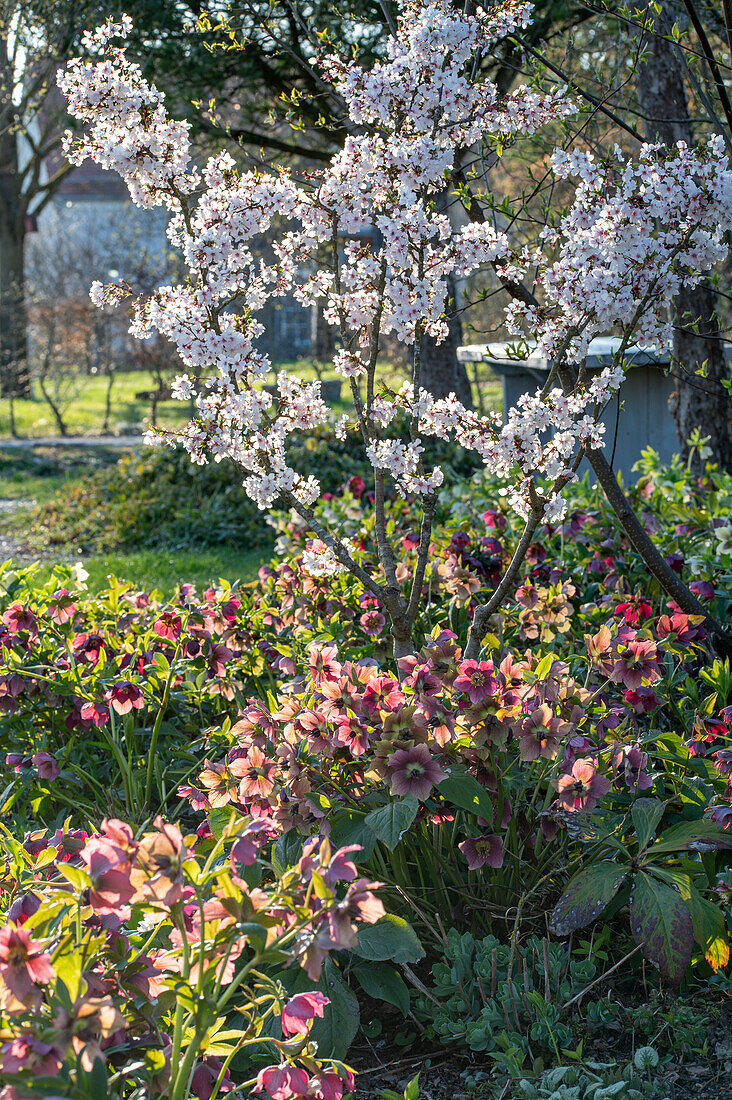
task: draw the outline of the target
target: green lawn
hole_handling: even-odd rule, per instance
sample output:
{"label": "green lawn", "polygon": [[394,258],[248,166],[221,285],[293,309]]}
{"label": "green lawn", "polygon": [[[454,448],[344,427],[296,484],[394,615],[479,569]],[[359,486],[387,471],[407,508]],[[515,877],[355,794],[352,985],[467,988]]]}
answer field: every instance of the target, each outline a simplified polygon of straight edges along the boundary
{"label": "green lawn", "polygon": [[[116,377],[112,392],[110,431],[114,434],[139,434],[150,425],[150,404],[135,397],[136,393],[156,389],[156,384],[152,374],[146,371],[122,372]],[[101,434],[104,420],[107,382],[102,375],[81,375],[74,389],[73,398],[63,412],[69,435]],[[50,408],[34,383],[32,399],[15,400],[14,409],[17,435],[22,438],[36,438],[57,436],[59,431]],[[158,405],[158,423],[172,427],[181,426],[188,418],[188,404],[168,400]],[[0,402],[0,436],[10,437],[9,401],[3,398]]]}
{"label": "green lawn", "polygon": [[88,584],[90,591],[97,592],[107,586],[107,576],[114,575],[119,580],[133,583],[135,588],[149,591],[157,589],[170,596],[181,582],[194,583],[200,591],[221,578],[232,583],[236,581],[247,582],[256,579],[258,569],[270,556],[261,551],[251,552],[229,548],[217,550],[143,551],[127,553],[111,553],[82,560],[89,575]]}
{"label": "green lawn", "polygon": [[[112,410],[109,429],[112,434],[139,434],[150,426],[150,404],[135,397],[136,393],[155,389],[156,385],[152,374],[144,370],[117,374],[112,393]],[[101,435],[104,419],[107,381],[103,376],[79,376],[72,399],[63,413],[69,435]],[[59,431],[50,408],[35,385],[33,399],[16,400],[14,404],[16,434],[22,438],[57,437]],[[158,425],[177,429],[188,420],[190,412],[188,403],[165,401],[158,405]],[[499,409],[501,405],[501,384],[486,364],[480,375],[480,392],[484,409]],[[278,365],[277,370],[286,369],[308,380],[316,377],[312,362],[303,361]],[[0,400],[0,438],[11,436],[8,399]],[[384,380],[398,389],[406,377],[402,372],[386,370]],[[334,402],[334,411],[340,413],[347,411],[350,401]],[[344,382],[342,393],[346,399],[346,386]],[[475,379],[471,376],[475,393],[476,389]]]}
{"label": "green lawn", "polygon": [[0,512],[0,561],[12,556],[24,565],[38,557],[43,568],[55,561],[75,561],[81,559],[90,576],[88,583],[91,591],[102,590],[111,574],[144,590],[160,589],[169,596],[182,581],[193,583],[200,589],[222,577],[230,582],[255,580],[259,566],[270,556],[266,550],[250,551],[228,547],[214,549],[169,551],[163,550],[119,551],[85,557],[68,548],[50,550],[28,531],[30,508],[24,501],[46,502],[60,489],[102,465],[118,460],[121,451],[104,448],[85,449],[81,448],[37,447],[27,450],[13,450],[0,448],[0,501],[19,502]]}

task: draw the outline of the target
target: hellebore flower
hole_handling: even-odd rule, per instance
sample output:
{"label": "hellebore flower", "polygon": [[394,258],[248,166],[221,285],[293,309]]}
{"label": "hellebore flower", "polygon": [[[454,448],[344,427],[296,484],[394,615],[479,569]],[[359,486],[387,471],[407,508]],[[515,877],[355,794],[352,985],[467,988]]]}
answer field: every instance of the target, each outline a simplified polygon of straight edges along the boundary
{"label": "hellebore flower", "polygon": [[32,991],[35,984],[46,984],[51,981],[55,973],[48,954],[39,942],[33,940],[29,932],[23,928],[8,925],[0,930],[0,979],[18,1001],[23,1001]]}
{"label": "hellebore flower", "polygon": [[427,746],[420,744],[407,749],[399,749],[386,760],[391,786],[391,793],[401,796],[412,795],[423,801],[430,795],[432,788],[445,778],[445,773],[433,758]]}
{"label": "hellebore flower", "polygon": [[269,1066],[262,1069],[257,1076],[255,1090],[260,1093],[265,1091],[275,1100],[289,1100],[293,1097],[304,1096],[308,1094],[309,1081],[308,1074],[304,1069],[286,1065]]}
{"label": "hellebore flower", "polygon": [[[190,1093],[199,1100],[210,1100],[224,1064],[220,1059],[214,1056],[208,1056],[203,1061],[199,1062],[191,1078],[190,1085]],[[222,1095],[231,1091],[235,1088],[235,1084],[230,1078],[229,1070],[227,1069],[218,1087],[218,1095]]]}
{"label": "hellebore flower", "polygon": [[487,865],[495,869],[501,868],[504,857],[502,837],[495,835],[487,834],[479,837],[471,837],[460,843],[458,847],[466,859],[470,870],[475,870]]}
{"label": "hellebore flower", "polygon": [[324,1007],[330,1004],[330,1000],[317,990],[298,994],[292,997],[283,1008],[282,1017],[282,1027],[283,1035],[290,1036],[297,1034],[304,1035],[308,1034],[311,1022],[315,1017],[322,1018],[324,1013]]}
{"label": "hellebore flower", "polygon": [[556,782],[556,788],[558,792],[558,801],[564,809],[574,812],[592,810],[600,798],[610,790],[611,784],[605,777],[598,773],[595,762],[589,758],[578,758],[573,764],[570,772],[560,776]]}
{"label": "hellebore flower", "polygon": [[494,667],[492,662],[483,661],[479,662],[473,659],[462,661],[459,667],[459,674],[454,683],[455,690],[469,694],[470,702],[475,704],[495,694],[499,685],[494,675]]}
{"label": "hellebore flower", "polygon": [[181,617],[173,612],[163,612],[153,624],[153,628],[158,635],[162,638],[171,641],[176,641],[180,636],[182,629],[182,622]]}
{"label": "hellebore flower", "polygon": [[144,698],[139,688],[128,680],[121,679],[117,681],[107,693],[106,697],[110,700],[112,709],[119,715],[124,715],[135,709],[141,709],[144,705]]}
{"label": "hellebore flower", "polygon": [[32,763],[36,767],[39,778],[49,781],[55,780],[60,775],[60,769],[58,763],[52,755],[46,752],[38,752],[32,758]]}

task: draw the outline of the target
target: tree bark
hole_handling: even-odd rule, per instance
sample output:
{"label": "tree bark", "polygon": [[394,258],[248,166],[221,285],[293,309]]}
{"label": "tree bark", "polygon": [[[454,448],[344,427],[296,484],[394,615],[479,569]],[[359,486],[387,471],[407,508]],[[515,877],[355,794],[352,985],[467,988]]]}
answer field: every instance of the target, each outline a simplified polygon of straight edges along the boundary
{"label": "tree bark", "polygon": [[465,365],[458,361],[457,350],[462,343],[462,325],[459,316],[456,312],[455,285],[452,278],[447,278],[449,302],[447,320],[449,331],[448,337],[439,344],[430,336],[423,335],[421,345],[420,378],[422,387],[435,398],[443,398],[453,392],[468,409],[473,407],[471,388]]}
{"label": "tree bark", "polygon": [[30,378],[28,364],[24,263],[25,243],[25,205],[20,189],[20,179],[17,155],[17,138],[13,129],[0,134],[0,391],[3,396],[25,397],[30,395]]}
{"label": "tree bark", "polygon": [[[713,458],[721,468],[732,472],[732,403],[720,382],[730,376],[716,308],[716,296],[712,285],[706,282],[694,287],[683,288],[673,305],[674,351],[676,386],[669,403],[676,425],[683,459],[689,458],[688,438],[699,427],[703,436],[708,436]],[[670,30],[670,21],[665,12],[660,15],[654,11],[656,33],[649,35],[645,44],[646,57],[637,74],[637,94],[647,140],[672,146],[680,140],[693,145],[694,137],[684,77],[684,67],[678,47],[665,36]],[[691,465],[697,475],[703,473],[704,463],[695,451]],[[695,373],[705,364],[704,376]]]}
{"label": "tree bark", "polygon": [[[449,333],[446,339],[439,344],[430,336],[422,335],[420,351],[420,385],[435,398],[443,398],[454,392],[465,407],[473,409],[471,387],[466,368],[457,358],[457,351],[463,340],[462,324],[460,319],[457,284],[452,277],[447,277],[447,299],[446,314]],[[436,196],[437,211],[448,216],[454,229],[458,228],[457,218],[463,206],[456,202],[449,187]]]}

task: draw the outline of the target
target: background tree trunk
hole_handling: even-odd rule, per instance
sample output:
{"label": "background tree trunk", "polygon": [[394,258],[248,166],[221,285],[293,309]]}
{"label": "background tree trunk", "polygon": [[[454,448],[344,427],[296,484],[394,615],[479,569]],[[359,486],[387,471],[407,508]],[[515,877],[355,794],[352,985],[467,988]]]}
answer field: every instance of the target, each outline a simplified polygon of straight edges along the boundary
{"label": "background tree trunk", "polygon": [[433,338],[428,336],[422,336],[420,369],[421,386],[436,398],[445,397],[451,393],[455,393],[460,401],[468,408],[473,408],[471,388],[465,365],[457,360],[457,349],[462,343],[462,326],[459,315],[456,311],[455,284],[451,277],[447,279],[449,301],[448,310],[448,319],[449,335],[442,343],[437,344]]}
{"label": "background tree trunk", "polygon": [[[689,456],[688,438],[699,427],[703,436],[708,436],[714,460],[725,470],[732,471],[732,402],[719,380],[730,378],[716,309],[716,295],[710,282],[692,288],[683,288],[674,304],[674,349],[676,384],[669,406],[675,418],[683,459]],[[657,33],[647,36],[645,61],[637,71],[637,94],[647,139],[671,146],[680,140],[693,145],[694,137],[684,77],[684,66],[677,46],[664,35],[670,32],[670,20],[665,11],[661,16],[653,9]],[[703,472],[703,464],[695,453],[693,461],[697,473]],[[707,365],[704,377],[695,373],[705,361]]]}
{"label": "background tree trunk", "polygon": [[30,396],[30,378],[28,366],[24,263],[25,227],[25,204],[21,194],[17,158],[16,134],[12,129],[0,134],[0,391],[3,396]]}
{"label": "background tree trunk", "polygon": [[[421,386],[437,399],[454,393],[467,408],[473,409],[471,387],[466,368],[457,358],[457,351],[463,340],[462,324],[460,319],[457,284],[451,276],[446,279],[448,300],[446,309],[449,335],[440,345],[430,336],[422,336],[420,370]],[[436,196],[437,211],[448,216],[454,229],[459,229],[462,206],[450,193],[451,189],[445,189]]]}

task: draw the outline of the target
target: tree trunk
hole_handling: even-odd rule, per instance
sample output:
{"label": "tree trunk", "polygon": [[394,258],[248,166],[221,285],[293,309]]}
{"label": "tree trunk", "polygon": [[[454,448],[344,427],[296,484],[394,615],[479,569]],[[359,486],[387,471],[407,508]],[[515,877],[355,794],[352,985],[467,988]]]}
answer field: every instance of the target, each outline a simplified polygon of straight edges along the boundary
{"label": "tree trunk", "polygon": [[[723,470],[732,471],[732,403],[720,382],[730,376],[716,309],[716,295],[710,283],[706,282],[696,287],[682,289],[674,304],[674,352],[676,384],[669,406],[675,419],[683,459],[689,459],[688,440],[694,430],[700,428],[702,436],[708,436],[713,458]],[[694,136],[686,92],[683,63],[677,46],[665,36],[671,28],[667,14],[658,14],[653,8],[657,33],[647,37],[645,63],[639,67],[637,75],[637,94],[647,140],[672,146],[680,140],[693,145]],[[692,461],[696,474],[702,474],[704,464],[696,452]],[[704,376],[695,373],[706,362]]]}
{"label": "tree trunk", "polygon": [[[467,408],[472,409],[473,405],[470,383],[465,365],[457,361],[457,349],[462,343],[463,335],[459,309],[457,284],[451,276],[447,280],[447,302],[446,311],[449,335],[442,343],[438,344],[429,336],[422,336],[420,352],[420,385],[435,398],[442,398],[454,393]],[[451,189],[447,188],[436,196],[436,206],[439,213],[447,215],[454,230],[458,229],[462,207],[451,194]]]}
{"label": "tree trunk", "polygon": [[447,320],[450,334],[439,344],[430,336],[422,336],[420,355],[420,385],[435,398],[443,398],[454,392],[467,409],[473,407],[471,389],[465,365],[457,360],[457,349],[462,343],[462,326],[459,315],[456,311],[454,280],[447,278],[449,299]]}
{"label": "tree trunk", "polygon": [[24,270],[25,212],[21,191],[15,131],[11,130],[0,135],[0,391],[3,396],[30,397],[30,381],[27,346],[27,325]]}

